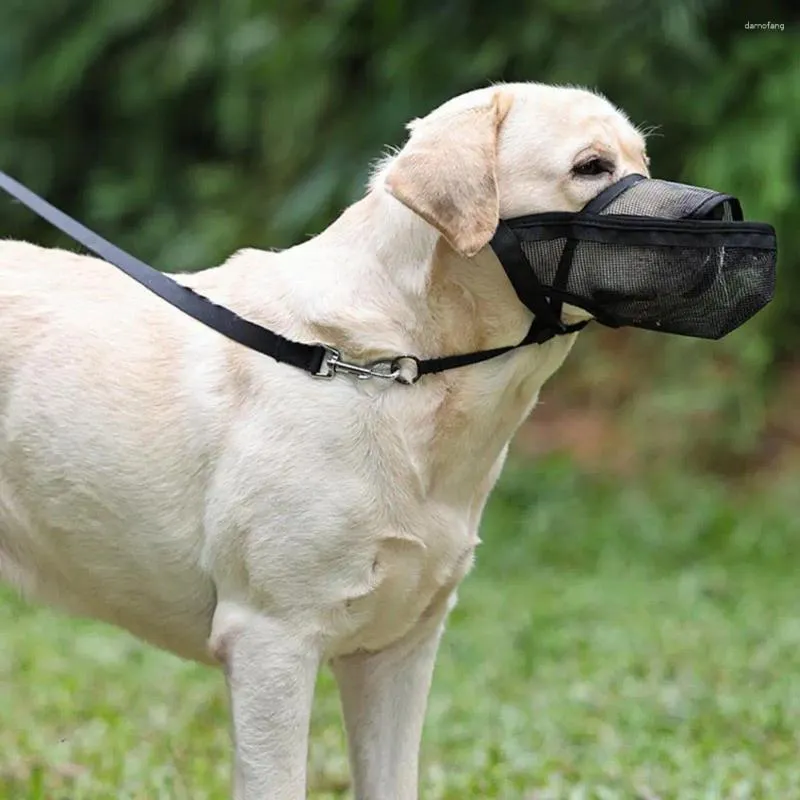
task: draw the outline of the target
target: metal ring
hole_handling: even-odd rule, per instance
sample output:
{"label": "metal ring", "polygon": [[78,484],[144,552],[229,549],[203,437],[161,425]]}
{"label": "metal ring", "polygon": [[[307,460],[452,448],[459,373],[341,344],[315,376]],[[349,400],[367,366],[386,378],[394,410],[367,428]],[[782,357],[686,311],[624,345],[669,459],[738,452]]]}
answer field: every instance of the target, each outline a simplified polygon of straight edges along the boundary
{"label": "metal ring", "polygon": [[[392,370],[397,373],[395,380],[405,385],[413,385],[420,379],[420,363],[418,358],[412,355],[405,354],[396,357],[392,359],[391,364]],[[403,360],[410,360],[413,364],[413,376],[409,378],[403,375]]]}

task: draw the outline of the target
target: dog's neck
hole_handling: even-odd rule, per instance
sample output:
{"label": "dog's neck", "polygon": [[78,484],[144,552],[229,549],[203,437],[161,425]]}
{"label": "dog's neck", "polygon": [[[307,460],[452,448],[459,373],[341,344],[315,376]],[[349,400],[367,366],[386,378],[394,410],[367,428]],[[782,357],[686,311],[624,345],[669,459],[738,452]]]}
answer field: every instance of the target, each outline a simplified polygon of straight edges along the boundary
{"label": "dog's neck", "polygon": [[[377,304],[385,312],[392,331],[404,331],[409,338],[404,345],[416,354],[430,357],[491,348],[520,341],[533,317],[518,300],[498,261],[488,247],[472,258],[466,258],[455,252],[434,228],[390,195],[379,183],[360,201],[351,206],[327,229],[307,244],[316,251],[359,253],[359,258],[350,257],[347,272],[337,273],[337,282],[344,290],[349,279],[363,313],[370,320],[369,306]],[[337,310],[331,307],[327,326],[336,326],[334,318],[341,315],[343,347],[349,345],[357,351],[349,354],[356,356],[375,349],[376,338],[384,333],[374,328],[360,340],[357,331],[362,327],[353,315],[353,307],[345,304]]]}
{"label": "dog's neck", "polygon": [[318,238],[321,243],[328,239],[344,240],[345,244],[374,258],[380,264],[384,278],[409,301],[416,303],[425,298],[429,290],[431,258],[440,235],[436,230],[390,195],[381,186],[373,189],[361,200],[351,206],[324,232]]}
{"label": "dog's neck", "polygon": [[[433,228],[391,196],[378,184],[360,201],[349,207],[329,228],[307,242],[275,255],[255,250],[241,251],[219,270],[209,270],[189,279],[204,293],[232,302],[236,311],[293,339],[319,341],[338,347],[349,360],[362,361],[405,354],[428,358],[478,351],[520,342],[533,316],[517,298],[499,262],[488,247],[470,259],[457,254]],[[533,345],[483,363],[423,378],[417,385],[386,393],[379,409],[390,420],[395,421],[409,459],[422,465],[416,479],[425,494],[438,490],[460,503],[492,474],[516,429],[534,406],[541,386],[562,363],[576,336],[560,336],[543,345]],[[388,384],[364,382],[362,392],[382,392]]]}
{"label": "dog's neck", "polygon": [[[499,262],[488,247],[469,260],[455,252],[431,226],[388,194],[380,185],[375,187],[311,243],[322,252],[362,253],[362,257],[353,263],[349,304],[332,308],[328,318],[318,320],[320,334],[330,334],[350,355],[375,357],[408,352],[421,357],[434,357],[488,349],[521,341],[533,317],[518,300]],[[438,474],[455,487],[483,482],[503,453],[514,432],[535,404],[541,385],[562,363],[576,337],[565,335],[543,345],[522,348],[513,355],[443,373],[440,377],[423,381],[406,392],[424,391],[440,447],[434,441],[426,484],[436,483]],[[398,413],[412,402],[409,396],[398,393]]]}

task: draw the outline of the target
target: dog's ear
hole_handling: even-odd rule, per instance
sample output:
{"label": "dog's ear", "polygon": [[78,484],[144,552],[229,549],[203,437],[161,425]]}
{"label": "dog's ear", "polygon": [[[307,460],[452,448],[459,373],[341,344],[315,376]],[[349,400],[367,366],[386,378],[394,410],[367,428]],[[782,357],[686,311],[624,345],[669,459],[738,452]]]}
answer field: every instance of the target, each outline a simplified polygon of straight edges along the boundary
{"label": "dog's ear", "polygon": [[422,119],[411,124],[411,138],[388,169],[384,185],[390,194],[437,229],[458,253],[471,257],[489,243],[496,229],[499,218],[499,201],[496,170],[497,139],[500,127],[513,101],[509,93],[498,90],[488,105]]}

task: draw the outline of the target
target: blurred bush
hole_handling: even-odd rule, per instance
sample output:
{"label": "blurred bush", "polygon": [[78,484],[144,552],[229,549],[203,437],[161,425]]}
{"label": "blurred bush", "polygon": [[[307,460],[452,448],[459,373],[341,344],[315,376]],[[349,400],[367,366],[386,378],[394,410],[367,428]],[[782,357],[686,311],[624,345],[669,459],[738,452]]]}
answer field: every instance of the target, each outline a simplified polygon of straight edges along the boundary
{"label": "blurred bush", "polygon": [[[780,232],[780,297],[760,321],[715,347],[715,366],[697,366],[710,355],[709,344],[655,340],[642,364],[657,366],[664,381],[653,379],[647,403],[677,404],[688,413],[719,411],[736,447],[759,430],[764,412],[759,399],[772,365],[795,353],[800,323],[800,229],[795,222],[800,204],[800,29],[794,0],[767,0],[747,9],[717,0],[678,0],[665,4],[634,0],[543,0],[533,6],[507,1],[445,0],[432,4],[418,0],[329,0],[321,2],[138,0],[137,4],[103,0],[5,0],[0,9],[0,166],[129,250],[170,272],[211,266],[242,246],[285,247],[319,230],[362,192],[370,164],[388,144],[402,143],[405,121],[423,114],[450,96],[493,81],[533,80],[586,85],[600,90],[626,110],[637,125],[654,128],[650,147],[655,175],[710,186],[740,195],[748,216],[772,222]],[[0,232],[45,243],[59,241],[51,229],[4,201],[0,205]],[[747,30],[747,22],[784,24],[784,30]],[[593,359],[597,373],[614,360]]]}

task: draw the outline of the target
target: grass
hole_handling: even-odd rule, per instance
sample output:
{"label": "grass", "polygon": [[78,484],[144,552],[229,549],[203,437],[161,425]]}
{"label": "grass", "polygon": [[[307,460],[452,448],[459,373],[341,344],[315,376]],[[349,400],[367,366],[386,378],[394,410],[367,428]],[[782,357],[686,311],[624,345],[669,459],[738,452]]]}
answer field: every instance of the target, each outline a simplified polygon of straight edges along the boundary
{"label": "grass", "polygon": [[[536,468],[511,467],[489,505],[478,566],[464,586],[439,658],[423,745],[422,798],[619,799],[800,798],[800,589],[792,560],[798,539],[797,504],[792,485],[744,493],[726,489],[712,480],[673,475],[633,485],[581,475],[565,463],[551,459]],[[0,596],[0,791],[3,800],[208,799],[227,798],[229,759],[225,692],[220,674],[142,646],[122,632],[27,606],[7,594]],[[349,797],[347,763],[336,695],[329,674],[320,676],[310,755],[311,798]]]}

